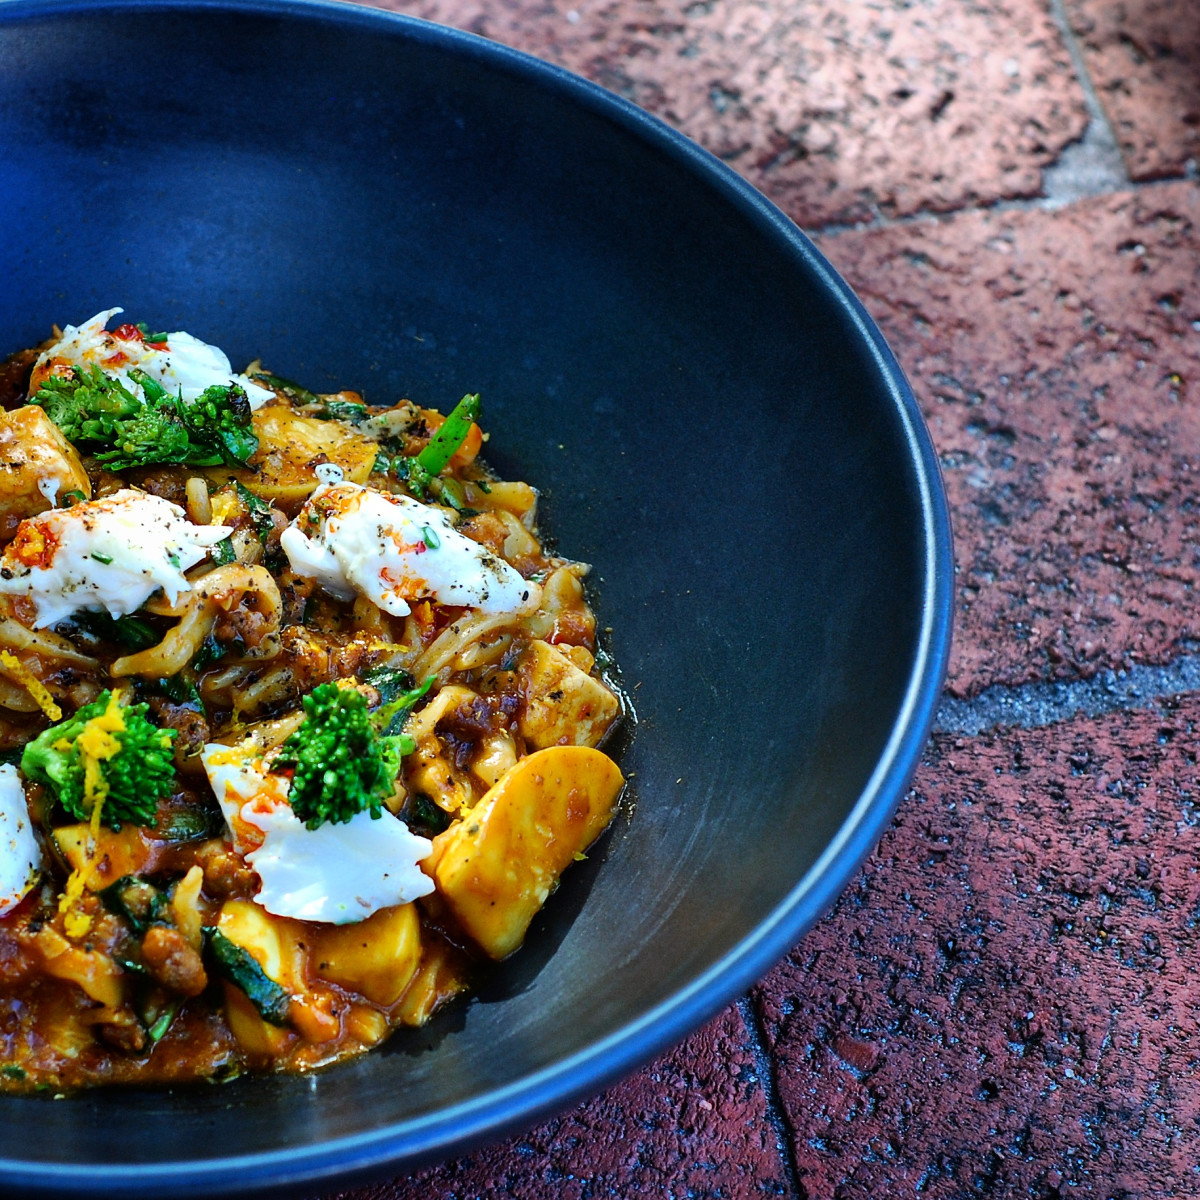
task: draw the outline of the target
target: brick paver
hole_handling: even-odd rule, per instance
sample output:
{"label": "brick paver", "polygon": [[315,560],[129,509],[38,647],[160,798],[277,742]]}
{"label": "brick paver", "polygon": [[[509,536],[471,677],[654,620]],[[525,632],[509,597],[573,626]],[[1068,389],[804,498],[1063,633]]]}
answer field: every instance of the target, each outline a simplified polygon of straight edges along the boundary
{"label": "brick paver", "polygon": [[[568,66],[644,105],[718,153],[807,227],[865,300],[909,371],[941,457],[956,531],[959,593],[951,692],[968,700],[996,684],[1028,697],[1138,663],[1195,664],[1200,529],[1200,190],[1195,163],[1200,118],[1200,22],[1189,0],[389,0],[388,5],[470,29]],[[1200,691],[1175,699],[1127,690],[1109,715],[967,737],[942,728],[883,842],[832,913],[754,992],[749,1023],[737,1006],[633,1078],[528,1134],[355,1195],[358,1200],[786,1195],[801,1200],[881,1200],[885,1197],[1154,1197],[1200,1195],[1200,868]],[[1054,197],[1100,193],[1062,206]]]}
{"label": "brick paver", "polygon": [[1200,1111],[1200,1020],[1195,979],[1200,963],[1200,816],[1195,736],[1200,700],[1193,695],[1165,714],[1146,711],[970,739],[939,736],[892,829],[835,911],[758,989],[803,1187],[824,1200],[920,1194],[933,1200],[973,1196],[1179,1197],[1200,1194],[1200,1161],[1195,1140]]}
{"label": "brick paver", "polygon": [[869,3],[689,0],[508,0],[379,0],[381,6],[469,30],[566,66],[653,111],[727,161],[804,226],[866,220],[878,211],[890,215],[954,209],[965,204],[1039,195],[1043,168],[1085,129],[1084,99],[1059,32],[1038,0],[875,0]]}
{"label": "brick paver", "polygon": [[1085,60],[1123,150],[1131,177],[1140,180],[1183,175],[1200,155],[1200,25],[1194,0],[1065,0],[1071,22],[1080,39]]}
{"label": "brick paver", "polygon": [[1200,637],[1200,614],[1193,603],[1198,567],[1200,496],[1200,189],[1189,182],[1079,202],[1064,209],[972,213],[825,238],[820,245],[865,300],[911,377],[940,452],[955,527],[959,594],[951,688],[962,695],[989,683],[1017,684],[1167,658]]}

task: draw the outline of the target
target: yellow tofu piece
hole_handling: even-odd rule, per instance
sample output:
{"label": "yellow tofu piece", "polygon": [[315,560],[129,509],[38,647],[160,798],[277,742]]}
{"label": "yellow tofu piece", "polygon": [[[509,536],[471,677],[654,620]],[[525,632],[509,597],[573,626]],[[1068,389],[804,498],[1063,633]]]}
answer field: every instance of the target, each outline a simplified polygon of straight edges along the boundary
{"label": "yellow tofu piece", "polygon": [[[300,991],[304,959],[304,948],[299,936],[300,926],[285,918],[276,917],[250,901],[234,899],[224,902],[216,925],[223,935],[246,951],[256,960],[268,977],[292,993]],[[295,1032],[284,1026],[277,1026],[264,1021],[246,995],[227,980],[224,984],[225,1014],[231,1031],[244,1052],[256,1063],[265,1063],[281,1055],[295,1039]]]}
{"label": "yellow tofu piece", "polygon": [[20,521],[52,508],[50,496],[60,497],[69,491],[78,491],[90,498],[91,484],[78,454],[42,408],[36,405],[26,405],[11,411],[0,411],[0,541],[13,537]]}
{"label": "yellow tofu piece", "polygon": [[310,961],[314,971],[319,977],[344,987],[383,1007],[389,1007],[399,999],[413,978],[421,958],[420,925],[414,904],[405,904],[380,910],[356,924],[322,926],[314,934]]}
{"label": "yellow tofu piece", "polygon": [[289,1046],[297,1040],[295,1032],[286,1027],[269,1024],[261,1018],[246,995],[230,982],[225,981],[223,985],[225,1017],[233,1036],[252,1063],[257,1066],[264,1066],[285,1053]]}
{"label": "yellow tofu piece", "polygon": [[615,695],[600,682],[581,670],[569,656],[545,641],[536,640],[530,644],[519,665],[526,702],[518,722],[518,730],[528,743],[538,749],[559,745],[595,746],[615,721],[621,709]]}
{"label": "yellow tofu piece", "polygon": [[34,943],[41,957],[43,966],[48,974],[77,984],[93,1000],[112,1009],[120,1008],[124,999],[123,970],[108,955],[86,947],[74,946],[51,926],[43,926],[35,936]]}
{"label": "yellow tofu piece", "polygon": [[[126,823],[119,832],[102,827],[97,842],[97,863],[87,878],[87,887],[92,891],[100,891],[122,878],[141,874],[151,855],[151,848],[139,827]],[[56,828],[52,835],[59,850],[73,871],[84,871],[90,860],[88,849],[91,835],[88,823],[78,823]]]}
{"label": "yellow tofu piece", "polygon": [[217,927],[223,935],[246,951],[256,960],[268,977],[293,994],[302,990],[305,955],[302,926],[297,922],[270,914],[260,906],[248,900],[233,899],[225,902],[218,917]]}
{"label": "yellow tofu piece", "polygon": [[544,903],[565,868],[598,837],[610,821],[624,778],[615,763],[600,751],[581,746],[557,746],[528,755],[501,778],[465,818],[435,838],[431,870],[439,892],[463,928],[492,959],[501,960],[520,946],[532,919]]}

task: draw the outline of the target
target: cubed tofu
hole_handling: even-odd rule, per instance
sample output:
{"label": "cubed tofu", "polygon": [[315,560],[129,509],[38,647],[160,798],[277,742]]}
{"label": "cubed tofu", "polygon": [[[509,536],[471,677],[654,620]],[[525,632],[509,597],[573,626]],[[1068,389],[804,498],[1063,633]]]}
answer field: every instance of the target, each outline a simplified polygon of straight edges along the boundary
{"label": "cubed tofu", "polygon": [[93,1000],[112,1009],[118,1009],[124,1002],[124,973],[111,957],[97,950],[73,945],[52,927],[44,925],[34,938],[34,944],[41,957],[44,970],[52,976],[75,983]]}
{"label": "cubed tofu", "polygon": [[[141,828],[131,824],[126,824],[118,831],[102,828],[97,842],[98,860],[95,867],[87,876],[87,887],[97,893],[123,877],[141,875],[151,857],[152,849]],[[56,828],[52,835],[59,850],[73,871],[83,871],[91,860],[88,849],[91,838],[90,826],[86,823],[77,823]]]}
{"label": "cubed tofu", "polygon": [[[274,916],[249,901],[234,899],[223,904],[216,926],[224,936],[250,954],[270,979],[292,993],[297,992],[301,983],[305,952],[299,936],[300,926],[294,922]],[[265,1021],[243,991],[227,980],[224,985],[226,1019],[236,1040],[253,1063],[265,1063],[282,1054],[296,1037],[292,1029]]]}
{"label": "cubed tofu", "polygon": [[41,407],[30,404],[10,411],[0,412],[0,540],[10,540],[21,521],[51,508],[53,499],[72,491],[82,492],[85,497],[91,497],[91,484],[78,454]]}
{"label": "cubed tofu", "polygon": [[302,989],[305,954],[302,925],[298,922],[271,914],[258,905],[246,900],[234,899],[224,902],[216,926],[224,936],[250,954],[269,978],[292,993]]}
{"label": "cubed tofu", "polygon": [[526,702],[519,718],[519,732],[532,747],[542,749],[557,745],[596,746],[620,713],[620,705],[615,695],[599,681],[584,672],[562,651],[544,641],[533,641],[522,658],[519,668]]}
{"label": "cubed tofu", "polygon": [[624,780],[618,766],[602,752],[586,747],[558,746],[528,755],[512,768],[465,818],[435,838],[433,855],[421,865],[432,871],[438,891],[464,929],[492,959],[503,959],[521,945],[530,922],[552,891],[564,869],[599,836],[609,822]]}
{"label": "cubed tofu", "polygon": [[380,910],[356,924],[320,926],[315,933],[310,961],[317,976],[346,988],[383,1007],[388,1007],[398,1001],[415,974],[421,955],[419,920],[414,905],[406,904]]}

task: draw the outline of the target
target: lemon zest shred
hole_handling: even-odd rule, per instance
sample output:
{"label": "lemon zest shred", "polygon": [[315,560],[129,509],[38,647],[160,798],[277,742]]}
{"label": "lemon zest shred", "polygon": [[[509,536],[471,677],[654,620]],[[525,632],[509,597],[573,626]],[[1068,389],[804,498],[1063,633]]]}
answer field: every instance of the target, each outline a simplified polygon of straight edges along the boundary
{"label": "lemon zest shred", "polygon": [[206,765],[217,766],[240,764],[246,758],[246,750],[240,745],[234,745],[210,752],[206,759]]}
{"label": "lemon zest shred", "polygon": [[19,685],[25,689],[49,719],[53,722],[61,720],[63,714],[61,709],[48,690],[17,657],[7,650],[0,650],[0,667],[11,676]]}

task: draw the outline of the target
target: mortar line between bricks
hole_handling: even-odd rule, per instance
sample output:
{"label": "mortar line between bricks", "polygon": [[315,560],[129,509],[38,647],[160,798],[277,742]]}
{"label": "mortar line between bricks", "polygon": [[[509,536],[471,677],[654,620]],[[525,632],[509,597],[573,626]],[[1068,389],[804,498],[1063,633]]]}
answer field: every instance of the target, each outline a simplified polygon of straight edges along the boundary
{"label": "mortar line between bricks", "polygon": [[795,1154],[795,1142],[776,1086],[774,1065],[767,1047],[766,1032],[749,994],[739,998],[736,1002],[749,1037],[753,1057],[766,1104],[768,1119],[775,1132],[780,1159],[783,1168],[785,1185],[789,1188],[792,1200],[807,1200],[808,1193],[800,1184]]}
{"label": "mortar line between bricks", "polygon": [[1089,117],[1089,127],[1084,136],[1084,143],[1091,137],[1106,148],[1111,148],[1121,184],[1128,184],[1130,179],[1114,128],[1093,81],[1081,48],[1066,11],[1065,0],[1049,0],[1049,9],[1052,20],[1056,23],[1072,61],[1085,101]]}
{"label": "mortar line between bricks", "polygon": [[803,232],[813,239],[831,239],[848,234],[918,225],[925,223],[947,223],[965,214],[1043,211],[1050,212],[1060,211],[1070,203],[1087,198],[1092,199],[1104,195],[1134,194],[1200,180],[1200,169],[1187,168],[1182,174],[1144,180],[1130,180],[1104,191],[1075,196],[1069,200],[1048,196],[1020,199],[1003,199],[987,203],[966,204],[951,210],[940,212],[925,209],[898,217],[888,217],[881,214],[869,221],[858,223],[830,223],[826,225],[802,225]]}
{"label": "mortar line between bricks", "polygon": [[1095,717],[1121,710],[1166,709],[1172,700],[1185,694],[1200,692],[1200,653],[1187,653],[1162,666],[1135,666],[1127,670],[1109,671],[1085,680],[1045,683],[1032,683],[1019,686],[992,685],[970,700],[943,697],[934,722],[934,732],[974,736],[994,728],[1038,729],[1079,715]]}

